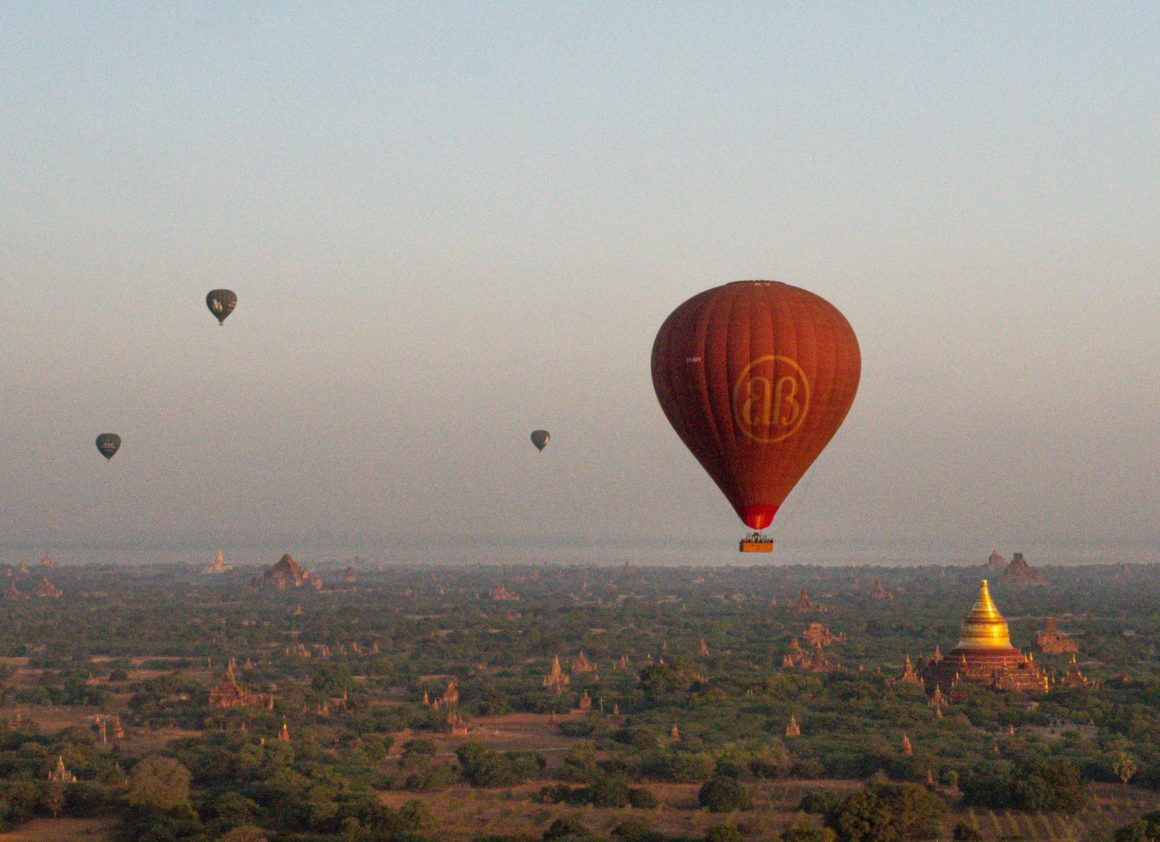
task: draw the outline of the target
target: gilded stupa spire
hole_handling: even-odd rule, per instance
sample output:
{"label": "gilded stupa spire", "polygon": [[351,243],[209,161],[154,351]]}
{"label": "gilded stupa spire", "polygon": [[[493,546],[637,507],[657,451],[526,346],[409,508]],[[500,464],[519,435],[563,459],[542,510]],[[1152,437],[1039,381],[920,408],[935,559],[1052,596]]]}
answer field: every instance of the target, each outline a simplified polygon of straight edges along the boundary
{"label": "gilded stupa spire", "polygon": [[997,608],[990,595],[987,580],[982,580],[978,599],[968,615],[960,631],[960,638],[957,649],[973,650],[986,649],[1012,649],[1008,625]]}

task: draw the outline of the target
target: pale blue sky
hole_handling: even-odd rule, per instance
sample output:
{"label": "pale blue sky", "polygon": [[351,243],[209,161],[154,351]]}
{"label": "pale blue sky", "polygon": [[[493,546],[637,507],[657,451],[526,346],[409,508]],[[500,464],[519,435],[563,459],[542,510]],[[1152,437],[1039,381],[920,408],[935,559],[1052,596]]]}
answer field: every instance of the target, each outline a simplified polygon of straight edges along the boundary
{"label": "pale blue sky", "polygon": [[[775,523],[779,559],[925,557],[932,561],[1022,549],[1035,561],[1160,557],[1160,7],[1146,3],[889,4],[753,3],[94,4],[11,2],[0,7],[0,347],[0,560],[18,560],[40,546],[145,544],[267,553],[373,546],[384,560],[475,536],[525,554],[544,536],[647,547],[708,541],[695,557],[728,562],[741,523],[665,422],[651,388],[648,351],[664,316],[696,291],[739,278],[776,278],[819,292],[846,313],[863,345],[863,384],[847,423]],[[203,306],[204,292],[221,285],[238,291],[239,308],[221,330]],[[123,435],[123,451],[106,466],[92,439],[106,429]],[[527,439],[536,426],[552,431],[553,444],[540,456]]]}

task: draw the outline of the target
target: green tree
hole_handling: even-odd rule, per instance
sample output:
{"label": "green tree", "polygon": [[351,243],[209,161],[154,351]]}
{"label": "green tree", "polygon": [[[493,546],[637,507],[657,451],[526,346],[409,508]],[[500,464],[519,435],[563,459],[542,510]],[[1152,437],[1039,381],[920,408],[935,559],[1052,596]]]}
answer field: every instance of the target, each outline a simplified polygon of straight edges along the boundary
{"label": "green tree", "polygon": [[656,703],[662,701],[673,694],[690,690],[694,684],[702,680],[695,665],[690,661],[682,658],[675,658],[666,663],[647,667],[640,672],[641,688],[649,702]]}
{"label": "green tree", "polygon": [[629,818],[616,825],[611,832],[611,837],[620,842],[663,842],[664,838],[661,834],[653,830],[651,826],[646,820],[638,818]]}
{"label": "green tree", "polygon": [[569,749],[564,759],[560,775],[564,780],[580,782],[586,782],[592,779],[596,770],[596,754],[595,745],[590,742],[578,742]]}
{"label": "green tree", "polygon": [[732,778],[722,776],[718,776],[711,779],[702,786],[698,794],[699,803],[711,812],[717,813],[751,809],[752,803],[748,793],[740,782]]}
{"label": "green tree", "polygon": [[826,813],[826,826],[833,830],[843,842],[896,842],[900,840],[923,839],[937,834],[939,822],[946,810],[945,801],[923,788],[912,784],[872,783]]}
{"label": "green tree", "polygon": [[414,831],[422,831],[435,829],[437,823],[434,813],[427,803],[419,799],[409,799],[400,806],[399,813],[407,828]]}
{"label": "green tree", "polygon": [[545,840],[557,840],[561,842],[565,840],[586,840],[595,838],[594,834],[581,823],[579,819],[571,815],[567,815],[553,821],[541,837]]}
{"label": "green tree", "polygon": [[260,806],[254,801],[236,792],[229,791],[219,796],[211,803],[212,813],[227,827],[236,827],[251,824],[260,811]]}
{"label": "green tree", "polygon": [[353,676],[349,667],[344,662],[328,662],[321,665],[315,672],[311,680],[311,685],[314,690],[329,696],[337,696],[342,694],[344,690],[348,690],[354,687]]}
{"label": "green tree", "polygon": [[1137,764],[1133,757],[1126,752],[1120,751],[1113,761],[1113,770],[1124,785],[1133,777],[1138,768]]}
{"label": "green tree", "polygon": [[149,755],[134,766],[129,781],[127,799],[131,805],[163,811],[182,806],[188,806],[190,791],[190,771],[176,760],[159,755]]}
{"label": "green tree", "polygon": [[1116,830],[1114,837],[1114,842],[1160,842],[1160,811],[1147,814],[1138,820]]}
{"label": "green tree", "polygon": [[588,797],[593,806],[608,808],[622,808],[628,806],[630,801],[630,791],[628,785],[622,778],[606,775],[594,782],[588,789]]}
{"label": "green tree", "polygon": [[42,802],[54,818],[58,818],[66,802],[64,784],[57,782],[51,782],[44,790],[42,797]]}
{"label": "green tree", "polygon": [[631,788],[629,792],[629,803],[633,808],[642,809],[652,809],[658,807],[658,801],[655,795],[649,790],[642,787]]}

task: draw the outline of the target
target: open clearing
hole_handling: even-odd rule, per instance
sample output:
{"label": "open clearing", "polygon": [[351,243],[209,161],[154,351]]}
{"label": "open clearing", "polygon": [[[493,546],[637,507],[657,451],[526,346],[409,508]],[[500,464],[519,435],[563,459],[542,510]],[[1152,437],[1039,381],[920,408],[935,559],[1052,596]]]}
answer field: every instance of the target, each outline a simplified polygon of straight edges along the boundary
{"label": "open clearing", "polygon": [[6,833],[0,833],[0,842],[71,842],[83,840],[87,842],[105,842],[112,839],[113,832],[120,823],[115,819],[94,818],[92,819],[38,819],[27,823],[16,830]]}

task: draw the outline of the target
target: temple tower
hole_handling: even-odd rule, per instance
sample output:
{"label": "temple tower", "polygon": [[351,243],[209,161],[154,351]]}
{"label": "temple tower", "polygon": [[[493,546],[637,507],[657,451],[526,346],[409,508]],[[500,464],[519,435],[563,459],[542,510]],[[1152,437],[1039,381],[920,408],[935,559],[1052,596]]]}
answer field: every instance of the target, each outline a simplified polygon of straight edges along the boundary
{"label": "temple tower", "polygon": [[998,689],[1039,692],[1046,692],[1048,683],[1046,674],[1011,644],[1009,628],[991,597],[987,580],[982,580],[979,597],[961,626],[958,644],[951,652],[949,658],[929,662],[920,673],[928,690],[932,691],[937,686],[946,694],[963,682],[989,685]]}

